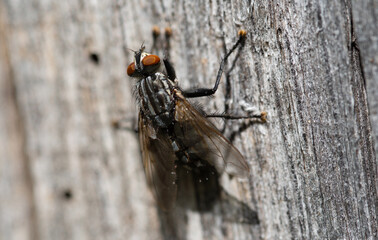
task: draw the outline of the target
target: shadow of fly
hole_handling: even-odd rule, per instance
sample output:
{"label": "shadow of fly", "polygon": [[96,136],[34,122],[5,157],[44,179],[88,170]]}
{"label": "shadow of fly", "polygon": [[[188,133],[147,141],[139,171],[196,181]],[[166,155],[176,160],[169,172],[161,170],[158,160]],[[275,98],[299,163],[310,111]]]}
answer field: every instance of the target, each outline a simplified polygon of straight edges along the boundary
{"label": "shadow of fly", "polygon": [[[214,88],[201,88],[184,91],[179,87],[174,68],[166,56],[162,62],[157,55],[146,53],[143,45],[138,51],[134,51],[134,61],[127,67],[127,74],[131,77],[136,79],[135,94],[140,108],[138,121],[139,139],[142,152],[143,163],[148,183],[153,192],[158,203],[163,210],[169,210],[175,205],[178,185],[177,171],[178,167],[193,171],[199,171],[203,169],[209,169],[215,176],[225,171],[232,176],[241,177],[248,177],[250,170],[248,164],[242,155],[207,118],[210,117],[218,117],[230,119],[251,118],[257,118],[265,122],[265,113],[253,116],[207,115],[189,103],[187,99],[213,95],[217,91],[223,71],[224,65],[231,53],[239,47],[243,47],[246,37],[246,32],[242,29],[238,34],[239,38],[222,60],[217,76]],[[172,34],[168,30],[168,35]]]}

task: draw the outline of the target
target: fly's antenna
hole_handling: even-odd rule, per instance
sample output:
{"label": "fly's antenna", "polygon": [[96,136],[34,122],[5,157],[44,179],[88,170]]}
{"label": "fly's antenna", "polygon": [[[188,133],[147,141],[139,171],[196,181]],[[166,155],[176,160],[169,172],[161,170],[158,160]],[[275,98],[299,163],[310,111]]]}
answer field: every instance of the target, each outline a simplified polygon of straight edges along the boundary
{"label": "fly's antenna", "polygon": [[128,48],[126,49],[135,53],[138,52],[130,48]]}
{"label": "fly's antenna", "polygon": [[140,52],[143,52],[145,48],[145,44],[144,46],[145,41],[143,41],[140,48]]}

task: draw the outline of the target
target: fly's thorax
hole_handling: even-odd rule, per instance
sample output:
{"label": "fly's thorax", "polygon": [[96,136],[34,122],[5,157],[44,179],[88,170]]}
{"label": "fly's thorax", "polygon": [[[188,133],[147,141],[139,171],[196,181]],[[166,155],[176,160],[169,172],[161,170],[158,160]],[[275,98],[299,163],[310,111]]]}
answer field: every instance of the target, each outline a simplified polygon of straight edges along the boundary
{"label": "fly's thorax", "polygon": [[140,79],[136,86],[136,92],[138,100],[140,105],[140,109],[147,118],[152,121],[155,126],[161,128],[167,128],[173,124],[174,118],[174,109],[175,105],[174,94],[174,90],[176,86],[174,82],[168,79],[166,75],[160,72],[157,72],[153,74]]}

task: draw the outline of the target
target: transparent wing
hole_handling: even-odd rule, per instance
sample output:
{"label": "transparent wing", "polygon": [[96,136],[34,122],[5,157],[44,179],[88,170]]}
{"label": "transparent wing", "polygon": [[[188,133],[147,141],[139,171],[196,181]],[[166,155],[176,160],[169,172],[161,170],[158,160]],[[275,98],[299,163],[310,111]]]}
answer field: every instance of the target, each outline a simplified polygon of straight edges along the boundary
{"label": "transparent wing", "polygon": [[161,132],[156,132],[149,121],[139,114],[139,139],[141,147],[144,168],[148,184],[152,188],[155,198],[162,209],[167,210],[171,209],[175,204],[177,192],[175,161],[176,157],[174,153],[169,139],[167,135]]}
{"label": "transparent wing", "polygon": [[188,102],[185,98],[178,96],[176,104],[175,118],[177,122],[175,125],[175,133],[178,140],[182,142],[187,149],[189,156],[194,156],[206,161],[215,167],[219,173],[225,171],[231,175],[241,177],[245,177],[249,175],[249,167],[246,161],[239,151],[217,130],[215,126]]}

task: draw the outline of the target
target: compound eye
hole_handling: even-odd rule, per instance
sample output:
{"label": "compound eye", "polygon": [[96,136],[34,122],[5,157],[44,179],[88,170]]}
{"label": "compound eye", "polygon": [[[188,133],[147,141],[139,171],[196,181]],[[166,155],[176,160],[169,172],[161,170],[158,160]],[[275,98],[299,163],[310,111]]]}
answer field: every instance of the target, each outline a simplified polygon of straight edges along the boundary
{"label": "compound eye", "polygon": [[134,74],[135,70],[135,64],[133,61],[127,68],[127,73],[130,77],[131,76]]}
{"label": "compound eye", "polygon": [[160,63],[160,58],[156,55],[148,55],[143,58],[142,63],[145,66],[152,66],[157,64]]}

